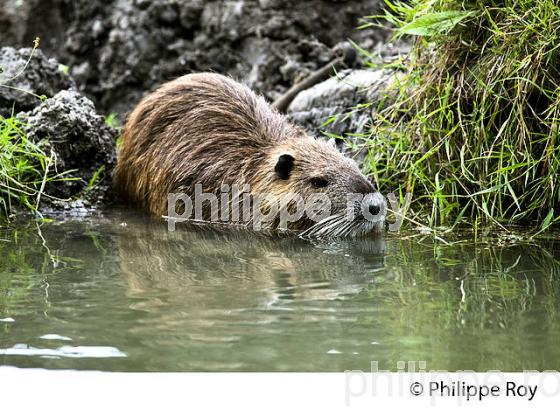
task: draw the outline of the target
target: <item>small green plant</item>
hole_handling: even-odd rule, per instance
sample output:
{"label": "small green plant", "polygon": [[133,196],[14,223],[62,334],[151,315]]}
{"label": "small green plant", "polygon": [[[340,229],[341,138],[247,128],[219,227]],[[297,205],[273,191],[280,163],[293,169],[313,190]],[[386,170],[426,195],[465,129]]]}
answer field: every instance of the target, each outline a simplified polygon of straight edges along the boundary
{"label": "small green plant", "polygon": [[105,117],[105,124],[110,127],[119,130],[122,126],[121,121],[116,113],[111,113]]}
{"label": "small green plant", "polygon": [[[519,223],[536,225],[537,230],[547,229],[560,221],[560,143],[559,139],[560,99],[560,4],[552,0],[459,1],[455,0],[413,0],[405,2],[385,0],[389,8],[383,19],[394,24],[396,36],[416,35],[413,52],[398,64],[402,70],[390,90],[394,100],[374,115],[369,133],[360,137],[361,144],[369,149],[365,164],[378,181],[382,190],[413,194],[412,212],[415,218],[432,227],[453,227],[467,222],[475,226],[482,222],[500,226]],[[380,16],[374,16],[369,24],[377,24]]]}
{"label": "small green plant", "polygon": [[105,166],[102,165],[94,172],[87,185],[82,195],[84,195],[89,192],[96,187],[102,177],[103,174],[105,170]]}
{"label": "small green plant", "polygon": [[[111,113],[105,117],[105,124],[112,128],[113,128],[117,130],[121,130],[122,127],[122,123],[116,113]],[[118,135],[120,136],[116,139],[116,147],[119,148],[122,142],[122,136]]]}
{"label": "small green plant", "polygon": [[65,75],[68,75],[69,73],[69,67],[67,65],[61,64],[59,62],[58,66],[58,70]]}

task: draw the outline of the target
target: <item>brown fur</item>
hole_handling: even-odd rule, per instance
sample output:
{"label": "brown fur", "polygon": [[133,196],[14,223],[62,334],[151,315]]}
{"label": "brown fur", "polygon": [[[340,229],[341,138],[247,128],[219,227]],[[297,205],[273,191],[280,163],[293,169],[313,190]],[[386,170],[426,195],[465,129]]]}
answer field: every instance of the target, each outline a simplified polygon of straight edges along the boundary
{"label": "brown fur", "polygon": [[[346,204],[346,194],[350,192],[373,193],[373,187],[363,176],[354,162],[344,157],[332,144],[308,137],[301,128],[292,124],[261,97],[256,96],[251,90],[229,78],[217,74],[202,73],[187,75],[165,84],[142,100],[128,118],[123,134],[123,138],[114,175],[114,184],[118,193],[125,199],[155,215],[167,214],[167,194],[182,192],[193,196],[195,183],[202,184],[205,192],[219,193],[223,184],[250,185],[251,193],[271,193],[279,197],[290,192],[296,192],[304,196],[311,193],[324,192],[328,194],[335,210],[341,210]],[[279,178],[274,170],[279,157],[287,153],[294,158],[292,171],[288,179]],[[328,178],[329,184],[326,188],[313,188],[309,182],[312,177]],[[297,229],[308,227],[310,220],[304,220],[291,227]]]}

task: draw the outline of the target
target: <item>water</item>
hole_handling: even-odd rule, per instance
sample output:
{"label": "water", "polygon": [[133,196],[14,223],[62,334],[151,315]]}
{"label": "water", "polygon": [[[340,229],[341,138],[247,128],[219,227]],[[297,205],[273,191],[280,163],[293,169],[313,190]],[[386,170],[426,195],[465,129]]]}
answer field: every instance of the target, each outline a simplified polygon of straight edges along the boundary
{"label": "water", "polygon": [[24,222],[0,229],[0,365],[47,368],[94,369],[113,371],[341,371],[349,369],[369,370],[374,360],[380,369],[397,370],[400,361],[426,362],[426,370],[479,370],[499,369],[505,371],[560,369],[560,252],[558,236],[533,242],[519,242],[506,235],[493,235],[476,243],[469,231],[446,240],[455,242],[448,245],[413,231],[362,240],[312,243],[295,238],[270,238],[238,232],[220,233],[185,227],[168,233],[165,223],[127,211],[83,219],[46,223]]}

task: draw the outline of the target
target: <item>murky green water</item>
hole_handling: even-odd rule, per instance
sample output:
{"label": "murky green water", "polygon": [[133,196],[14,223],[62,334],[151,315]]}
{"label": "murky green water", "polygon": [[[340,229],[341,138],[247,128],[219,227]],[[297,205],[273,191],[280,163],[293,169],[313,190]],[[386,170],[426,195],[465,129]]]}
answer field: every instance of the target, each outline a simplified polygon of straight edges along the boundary
{"label": "murky green water", "polygon": [[503,236],[475,243],[467,233],[454,239],[460,242],[449,246],[415,233],[390,234],[378,239],[313,244],[294,238],[264,238],[249,234],[204,232],[190,228],[168,233],[165,223],[128,212],[80,220],[44,224],[26,223],[0,229],[0,365],[24,367],[91,369],[130,371],[249,371],[339,371],[349,369],[369,369],[373,360],[382,369],[397,370],[399,361],[425,361],[428,369],[453,370],[487,370],[560,369],[560,239],[519,244]]}

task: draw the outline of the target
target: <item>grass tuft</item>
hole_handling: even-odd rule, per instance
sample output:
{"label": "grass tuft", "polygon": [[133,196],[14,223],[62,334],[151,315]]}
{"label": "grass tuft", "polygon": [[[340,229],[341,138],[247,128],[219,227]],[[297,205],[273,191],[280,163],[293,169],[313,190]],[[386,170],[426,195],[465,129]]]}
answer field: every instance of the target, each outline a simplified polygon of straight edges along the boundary
{"label": "grass tuft", "polygon": [[[453,0],[413,0],[405,2],[386,0],[388,10],[382,20],[393,23],[396,37],[415,35],[413,51],[399,63],[403,71],[389,91],[396,96],[391,103],[375,115],[368,133],[360,137],[361,145],[368,149],[366,165],[384,191],[396,191],[402,198],[407,191],[413,194],[412,210],[415,217],[431,227],[453,227],[466,222],[474,225],[491,223],[503,227],[508,224],[532,224],[537,231],[546,229],[560,222],[560,189],[558,183],[560,159],[559,131],[560,107],[560,4],[552,0],[457,1]],[[380,21],[377,15],[371,21]]]}
{"label": "grass tuft", "polygon": [[43,149],[46,141],[37,144],[28,139],[23,129],[23,124],[13,117],[7,119],[0,117],[0,216],[9,217],[17,209],[26,209],[37,212],[42,199],[46,197],[55,199],[43,192],[48,183],[65,180],[65,174],[56,172],[54,168],[55,161],[54,154],[49,154]]}

